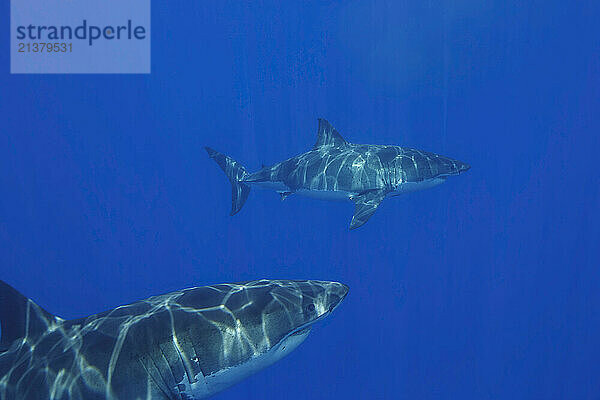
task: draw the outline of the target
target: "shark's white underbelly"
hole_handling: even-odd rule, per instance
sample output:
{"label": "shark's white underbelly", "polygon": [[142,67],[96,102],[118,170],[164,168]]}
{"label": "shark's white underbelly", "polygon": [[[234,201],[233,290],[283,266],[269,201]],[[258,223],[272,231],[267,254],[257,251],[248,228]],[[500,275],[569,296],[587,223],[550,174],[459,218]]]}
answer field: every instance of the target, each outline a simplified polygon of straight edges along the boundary
{"label": "shark's white underbelly", "polygon": [[301,189],[295,192],[296,194],[303,196],[318,199],[332,201],[344,201],[349,200],[352,195],[356,194],[356,193],[345,191],[335,191],[315,190]]}
{"label": "shark's white underbelly", "polygon": [[[346,201],[352,199],[350,198],[360,192],[355,192],[339,190],[335,191],[331,190],[322,190],[300,189],[293,193],[303,196],[318,199],[332,201]],[[427,180],[419,182],[407,182],[399,185],[393,193],[398,194],[407,193],[426,189],[437,186],[445,182],[445,178],[436,178]],[[265,189],[269,189],[279,192],[286,192],[290,191],[289,187],[282,182],[274,182],[268,181],[266,182],[252,182],[251,185]]]}
{"label": "shark's white underbelly", "polygon": [[426,189],[437,186],[445,182],[445,178],[436,178],[432,179],[426,180],[419,182],[407,182],[399,185],[394,192],[398,194],[412,192]]}
{"label": "shark's white underbelly", "polygon": [[183,388],[182,392],[190,398],[195,400],[207,398],[229,387],[251,375],[271,365],[287,355],[296,348],[306,339],[310,332],[310,327],[288,337],[265,353],[251,357],[248,361],[239,365],[220,370],[210,375],[205,376],[201,373],[195,376],[196,382],[189,384],[185,375],[183,381],[178,386]]}
{"label": "shark's white underbelly", "polygon": [[289,187],[282,182],[265,181],[263,182],[248,182],[251,186],[256,187],[273,190],[280,192],[285,192],[290,190]]}

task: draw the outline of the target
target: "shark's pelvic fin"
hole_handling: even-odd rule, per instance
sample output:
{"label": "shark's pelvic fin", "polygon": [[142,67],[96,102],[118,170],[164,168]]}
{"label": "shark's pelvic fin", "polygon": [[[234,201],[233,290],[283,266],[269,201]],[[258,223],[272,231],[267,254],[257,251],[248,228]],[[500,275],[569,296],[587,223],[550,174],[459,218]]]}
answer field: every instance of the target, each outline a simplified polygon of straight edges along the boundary
{"label": "shark's pelvic fin", "polygon": [[285,200],[289,195],[293,194],[294,193],[289,191],[285,191],[283,192],[279,192],[279,193],[281,197],[281,201]]}
{"label": "shark's pelvic fin", "polygon": [[33,340],[48,330],[49,327],[62,321],[61,319],[54,316],[39,306],[6,283],[0,280],[0,328],[1,326],[0,350],[8,348],[13,341],[17,339],[26,337]]}
{"label": "shark's pelvic fin", "polygon": [[205,147],[208,154],[221,168],[227,176],[232,186],[232,207],[230,215],[233,215],[240,211],[248,196],[250,191],[250,187],[242,182],[241,182],[248,174],[245,168],[238,162],[231,158],[208,147]]}
{"label": "shark's pelvic fin", "polygon": [[352,197],[352,199],[355,203],[355,210],[349,229],[352,230],[357,228],[366,223],[369,218],[373,215],[377,208],[389,192],[386,188],[379,190],[370,190]]}
{"label": "shark's pelvic fin", "polygon": [[322,146],[334,145],[339,147],[344,146],[348,144],[346,141],[328,121],[324,119],[319,118],[318,135],[317,140],[313,148],[318,148]]}

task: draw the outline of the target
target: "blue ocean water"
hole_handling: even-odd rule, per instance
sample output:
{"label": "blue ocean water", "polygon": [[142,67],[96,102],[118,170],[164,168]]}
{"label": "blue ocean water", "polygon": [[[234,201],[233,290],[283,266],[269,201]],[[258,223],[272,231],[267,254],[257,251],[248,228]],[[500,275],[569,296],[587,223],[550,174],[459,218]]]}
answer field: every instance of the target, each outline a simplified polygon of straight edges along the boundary
{"label": "blue ocean water", "polygon": [[[8,28],[0,33],[0,277],[61,317],[74,318],[184,287],[265,278],[338,280],[350,286],[350,294],[332,316],[315,328],[306,342],[284,360],[215,397],[219,399],[458,399],[600,399],[600,253],[600,198],[598,174],[600,83],[600,10],[596,1],[551,2],[457,1],[152,2],[152,73],[148,75],[9,75]],[[208,145],[237,159],[251,171],[308,150],[315,142],[318,117],[327,118],[349,142],[395,144],[431,151],[468,162],[473,169],[439,187],[386,200],[366,225],[352,232],[347,231],[354,205],[291,197],[283,203],[274,192],[253,190],[241,213],[230,218],[230,183],[202,148]],[[9,3],[0,4],[3,24],[8,25]]]}

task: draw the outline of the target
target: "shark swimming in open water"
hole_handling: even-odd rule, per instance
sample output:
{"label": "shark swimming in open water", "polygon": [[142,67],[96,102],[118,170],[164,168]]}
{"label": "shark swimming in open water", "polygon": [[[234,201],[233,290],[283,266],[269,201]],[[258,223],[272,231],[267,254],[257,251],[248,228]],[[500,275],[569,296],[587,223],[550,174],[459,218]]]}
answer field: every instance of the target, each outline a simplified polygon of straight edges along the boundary
{"label": "shark swimming in open water", "polygon": [[424,151],[390,145],[349,144],[325,119],[319,119],[317,141],[311,150],[271,166],[267,166],[254,173],[249,173],[240,163],[225,155],[207,147],[207,152],[225,172],[232,185],[232,203],[231,216],[240,211],[248,196],[251,185],[271,189],[280,193],[282,200],[293,194],[297,194],[329,200],[352,200],[355,204],[355,211],[349,229],[355,229],[365,224],[386,197],[437,186],[445,181],[448,176],[457,175],[468,170],[470,166],[463,162]]}
{"label": "shark swimming in open water", "polygon": [[207,398],[281,359],[307,338],[313,324],[330,314],[346,296],[348,288],[341,283],[321,281],[258,280],[249,282],[192,288],[154,297],[81,319],[64,320],[49,313],[5,283],[0,280],[0,400],[189,400]]}

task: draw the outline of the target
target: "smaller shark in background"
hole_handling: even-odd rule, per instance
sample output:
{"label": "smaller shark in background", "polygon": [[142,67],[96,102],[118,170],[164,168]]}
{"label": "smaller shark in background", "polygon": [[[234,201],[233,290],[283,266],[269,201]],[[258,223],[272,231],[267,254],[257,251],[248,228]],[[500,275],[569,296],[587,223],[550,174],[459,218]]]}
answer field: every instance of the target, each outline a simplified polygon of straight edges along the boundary
{"label": "smaller shark in background", "polygon": [[214,159],[226,174],[232,185],[232,203],[231,216],[240,211],[248,196],[251,185],[271,189],[280,193],[282,200],[292,194],[296,194],[328,200],[352,200],[355,204],[355,210],[350,226],[351,230],[359,227],[366,223],[386,197],[437,186],[445,181],[447,177],[457,175],[470,169],[469,165],[460,161],[420,150],[390,145],[353,144],[346,141],[327,120],[319,119],[317,141],[311,150],[271,166],[264,167],[256,172],[250,173],[237,161],[208,147],[206,149],[210,157]]}
{"label": "smaller shark in background", "polygon": [[335,282],[307,280],[262,280],[191,288],[158,296],[79,319],[65,320],[49,313],[5,283],[0,280],[0,400],[198,400],[211,396],[278,361],[300,345],[308,336],[313,325],[327,316],[338,306],[348,293],[348,286]]}

